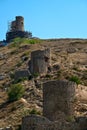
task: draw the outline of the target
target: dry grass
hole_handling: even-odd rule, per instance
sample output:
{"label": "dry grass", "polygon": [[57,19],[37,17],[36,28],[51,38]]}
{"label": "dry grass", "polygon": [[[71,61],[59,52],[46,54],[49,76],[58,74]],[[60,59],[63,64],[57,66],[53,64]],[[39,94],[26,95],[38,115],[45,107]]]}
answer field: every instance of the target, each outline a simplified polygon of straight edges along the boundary
{"label": "dry grass", "polygon": [[[57,71],[52,74],[51,75],[51,79],[62,79],[66,78],[66,79],[73,75],[74,75],[78,76],[81,80],[82,84],[83,84],[87,85],[87,79],[83,77],[87,70],[87,55],[86,51],[87,47],[87,40],[79,39],[50,39],[48,40],[40,40],[42,41],[38,44],[32,44],[22,43],[17,46],[13,47],[10,47],[10,45],[0,48],[0,54],[3,54],[5,58],[1,59],[0,60],[0,73],[6,75],[6,78],[0,81],[0,127],[8,126],[10,124],[14,126],[19,125],[21,122],[21,120],[24,115],[26,110],[29,109],[34,108],[38,110],[42,111],[42,91],[43,90],[32,87],[34,86],[32,81],[25,81],[21,83],[21,84],[25,86],[25,96],[24,94],[25,103],[24,100],[20,100],[12,103],[8,103],[7,101],[8,97],[7,96],[7,92],[6,92],[12,79],[11,80],[9,76],[10,72],[14,72],[16,70],[20,69],[27,68],[30,57],[30,52],[38,49],[51,48],[51,54],[52,64],[57,64],[60,66],[60,70]],[[67,50],[68,48],[72,48],[73,47],[77,49],[78,50],[74,53],[68,53]],[[22,56],[25,55],[29,57],[29,58],[27,61],[22,61]],[[41,83],[42,82],[46,80],[50,80],[45,77],[40,79]]]}

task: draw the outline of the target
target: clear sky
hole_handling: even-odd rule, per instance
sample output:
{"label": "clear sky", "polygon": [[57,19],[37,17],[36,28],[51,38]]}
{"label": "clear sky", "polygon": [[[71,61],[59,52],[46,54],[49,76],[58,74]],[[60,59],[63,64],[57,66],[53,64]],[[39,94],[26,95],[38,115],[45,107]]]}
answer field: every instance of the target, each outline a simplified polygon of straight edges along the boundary
{"label": "clear sky", "polygon": [[14,20],[15,20],[15,16],[23,16],[25,19],[25,30],[30,31],[32,32],[33,36],[45,39],[50,38],[87,38],[87,0],[0,0],[0,40],[1,40],[5,39],[5,35],[7,31],[8,27],[8,22]]}

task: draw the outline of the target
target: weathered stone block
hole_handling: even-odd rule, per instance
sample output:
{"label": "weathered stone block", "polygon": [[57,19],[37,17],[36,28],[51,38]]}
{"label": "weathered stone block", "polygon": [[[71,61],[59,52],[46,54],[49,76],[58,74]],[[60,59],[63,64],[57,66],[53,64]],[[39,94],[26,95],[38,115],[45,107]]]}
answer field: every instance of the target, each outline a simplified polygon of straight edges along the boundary
{"label": "weathered stone block", "polygon": [[19,70],[15,72],[14,77],[15,80],[22,78],[29,78],[30,74],[31,73],[27,70]]}
{"label": "weathered stone block", "polygon": [[59,112],[63,112],[66,116],[70,116],[73,115],[74,111],[73,105],[75,93],[75,85],[77,85],[73,82],[65,81],[61,81],[55,80],[57,81],[49,81],[43,84],[43,115],[49,119],[49,120],[53,120],[54,121],[58,119],[59,118],[58,116]]}
{"label": "weathered stone block", "polygon": [[35,115],[29,115],[31,116],[27,116],[22,119],[22,130],[46,130],[44,129],[48,127],[46,126],[52,123],[46,118],[41,116]]}
{"label": "weathered stone block", "polygon": [[30,72],[34,74],[37,73],[42,74],[46,74],[48,70],[48,68],[50,65],[50,49],[46,49],[44,50],[38,50],[31,52],[31,61],[29,62],[29,66]]}

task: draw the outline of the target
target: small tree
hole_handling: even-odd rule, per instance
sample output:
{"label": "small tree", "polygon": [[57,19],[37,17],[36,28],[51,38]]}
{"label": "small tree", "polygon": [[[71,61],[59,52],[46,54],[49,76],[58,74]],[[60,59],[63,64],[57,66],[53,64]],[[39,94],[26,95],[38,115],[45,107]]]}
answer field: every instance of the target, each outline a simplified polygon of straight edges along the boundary
{"label": "small tree", "polygon": [[8,91],[8,97],[10,102],[15,101],[19,99],[23,96],[24,92],[24,87],[20,84],[15,84],[11,85],[11,86]]}

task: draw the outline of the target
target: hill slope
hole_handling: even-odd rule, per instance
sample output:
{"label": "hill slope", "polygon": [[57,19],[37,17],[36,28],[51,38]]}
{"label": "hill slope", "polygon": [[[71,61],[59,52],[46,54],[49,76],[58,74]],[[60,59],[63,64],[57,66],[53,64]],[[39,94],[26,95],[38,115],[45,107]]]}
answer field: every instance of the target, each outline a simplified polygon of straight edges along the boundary
{"label": "hill slope", "polygon": [[[73,76],[75,76],[79,78],[80,82],[82,85],[78,85],[77,92],[78,102],[76,105],[76,112],[77,116],[83,115],[85,116],[86,115],[87,105],[87,100],[86,96],[87,92],[86,88],[87,84],[87,40],[79,39],[51,39],[47,40],[33,39],[31,41],[24,39],[15,39],[13,43],[12,43],[7,46],[0,48],[0,127],[4,127],[10,125],[14,126],[15,127],[19,125],[20,125],[22,117],[32,112],[32,108],[35,113],[42,113],[42,106],[43,100],[42,93],[42,83],[47,80],[58,79],[68,79],[68,80]],[[30,55],[32,51],[39,49],[43,49],[51,47],[51,61],[52,67],[55,63],[58,67],[51,73],[42,77],[35,77],[34,79],[30,80],[25,79],[25,80],[20,81],[20,85],[21,83],[25,88],[25,93],[22,99],[21,100],[10,103],[8,103],[8,99],[7,92],[14,79],[9,75],[13,74],[16,71],[28,68],[28,63],[30,59]],[[38,82],[37,83],[37,84],[34,83]]]}

